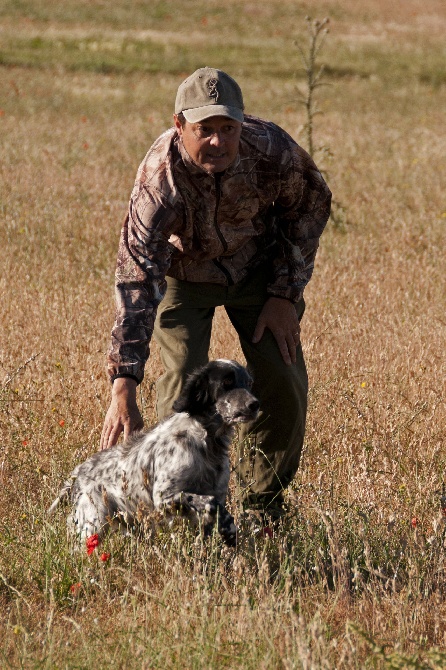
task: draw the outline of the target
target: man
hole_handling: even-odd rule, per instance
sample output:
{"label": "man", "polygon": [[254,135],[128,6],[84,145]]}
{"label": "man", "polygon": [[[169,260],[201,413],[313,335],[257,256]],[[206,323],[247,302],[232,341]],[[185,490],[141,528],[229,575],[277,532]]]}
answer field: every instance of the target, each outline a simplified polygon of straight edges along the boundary
{"label": "man", "polygon": [[257,421],[241,430],[237,469],[240,499],[243,505],[275,518],[282,513],[283,493],[297,471],[304,437],[308,382],[300,341],[300,323],[304,310],[303,291],[311,277],[319,239],[329,216],[331,193],[310,157],[278,125],[245,115],[242,94],[239,85],[223,71],[207,67],[197,70],[179,86],[175,104],[174,127],[163,134],[152,146],[138,171],[120,241],[116,274],[117,312],[107,364],[112,382],[112,398],[101,437],[101,449],[114,445],[122,431],[126,437],[144,425],[136,402],[136,387],[142,380],[152,334],[159,345],[165,372],[157,383],[157,408],[159,420],[168,415],[188,374],[207,362],[214,307],[223,305],[240,339],[241,346],[254,379],[253,391],[260,400],[261,412]]}

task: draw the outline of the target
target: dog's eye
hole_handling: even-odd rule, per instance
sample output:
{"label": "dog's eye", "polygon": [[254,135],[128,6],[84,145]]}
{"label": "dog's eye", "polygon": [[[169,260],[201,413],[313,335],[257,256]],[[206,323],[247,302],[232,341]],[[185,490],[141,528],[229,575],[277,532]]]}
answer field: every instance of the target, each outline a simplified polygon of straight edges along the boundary
{"label": "dog's eye", "polygon": [[226,388],[232,387],[234,383],[234,380],[232,376],[228,377],[227,376],[224,380],[223,378],[223,386]]}

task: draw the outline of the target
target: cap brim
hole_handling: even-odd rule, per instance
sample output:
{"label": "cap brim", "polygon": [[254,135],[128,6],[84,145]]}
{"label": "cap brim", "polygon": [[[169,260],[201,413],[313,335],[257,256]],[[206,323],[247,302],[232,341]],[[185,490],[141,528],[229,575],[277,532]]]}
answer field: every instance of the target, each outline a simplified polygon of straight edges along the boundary
{"label": "cap brim", "polygon": [[191,123],[196,123],[215,116],[223,116],[240,122],[244,122],[244,113],[240,108],[223,105],[216,105],[214,104],[196,108],[189,109],[182,112],[187,121]]}

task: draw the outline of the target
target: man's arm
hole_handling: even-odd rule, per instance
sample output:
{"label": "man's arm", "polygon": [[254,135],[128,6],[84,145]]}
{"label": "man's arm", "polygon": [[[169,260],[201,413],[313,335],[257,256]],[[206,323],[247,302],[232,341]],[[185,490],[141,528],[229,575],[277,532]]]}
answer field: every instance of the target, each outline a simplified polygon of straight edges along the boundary
{"label": "man's arm", "polygon": [[283,166],[283,174],[281,191],[272,208],[276,233],[276,253],[272,260],[273,280],[268,287],[268,293],[273,296],[285,298],[295,303],[301,299],[304,290],[311,278],[320,238],[330,215],[331,193],[322,176],[310,156],[300,147],[293,142],[286,166]]}
{"label": "man's arm", "polygon": [[143,429],[143,422],[136,400],[136,387],[143,379],[157,308],[165,292],[165,274],[170,264],[172,248],[168,241],[166,232],[172,224],[173,214],[158,201],[154,202],[147,192],[135,203],[131,201],[129,212],[122,229],[116,269],[116,317],[112,332],[112,341],[107,360],[108,370],[113,386],[111,402],[104,421],[100,444],[102,450],[114,445],[123,431],[125,440],[133,431]]}
{"label": "man's arm", "polygon": [[[116,314],[107,361],[109,375],[112,381],[121,376],[133,377],[139,384],[143,380],[144,368],[150,352],[149,348],[158,306],[164,295],[166,287],[165,275],[170,265],[172,248],[167,239],[159,204],[150,207],[148,201],[149,195],[145,194],[144,201],[141,196],[137,203],[130,202],[129,215],[124,222],[119,245],[115,280]],[[158,226],[153,226],[153,219],[158,220]]]}
{"label": "man's arm", "polygon": [[268,287],[268,292],[271,297],[266,301],[257,323],[253,338],[254,343],[259,342],[266,327],[273,333],[285,363],[289,365],[296,362],[296,348],[300,340],[300,326],[294,305],[302,298],[304,289],[311,278],[320,237],[325,227],[330,213],[331,193],[316,166],[308,154],[293,143],[288,164],[284,170],[281,192],[272,208],[276,229],[276,254],[272,261],[274,279]]}

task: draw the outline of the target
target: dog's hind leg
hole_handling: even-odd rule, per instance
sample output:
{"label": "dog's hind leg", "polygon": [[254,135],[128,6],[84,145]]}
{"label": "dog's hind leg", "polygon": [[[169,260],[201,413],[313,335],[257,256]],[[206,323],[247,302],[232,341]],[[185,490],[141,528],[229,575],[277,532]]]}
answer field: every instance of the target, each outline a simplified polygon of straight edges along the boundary
{"label": "dog's hind leg", "polygon": [[77,466],[74,470],[70,476],[70,478],[65,481],[61,489],[57,498],[53,502],[47,512],[48,516],[52,515],[60,504],[67,503],[69,500],[74,483],[77,478],[78,472],[80,466]]}

